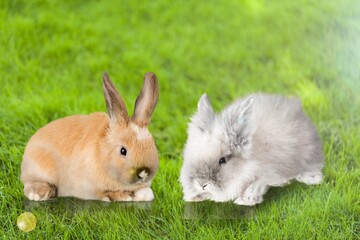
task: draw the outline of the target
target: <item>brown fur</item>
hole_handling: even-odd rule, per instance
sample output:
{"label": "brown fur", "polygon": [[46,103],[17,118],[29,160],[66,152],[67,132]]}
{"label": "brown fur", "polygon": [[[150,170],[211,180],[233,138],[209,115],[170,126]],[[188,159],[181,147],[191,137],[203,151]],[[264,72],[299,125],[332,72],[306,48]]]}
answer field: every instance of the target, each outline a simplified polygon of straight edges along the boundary
{"label": "brown fur", "polygon": [[[26,147],[21,168],[21,179],[24,184],[25,195],[33,200],[46,200],[56,196],[72,196],[87,199],[114,200],[124,200],[127,196],[134,197],[134,191],[149,187],[158,167],[158,154],[152,137],[146,128],[140,128],[123,113],[128,113],[108,107],[110,117],[104,113],[94,113],[90,115],[77,115],[63,118],[50,123],[36,132],[32,137]],[[146,167],[150,172],[146,179],[140,178],[136,170]],[[106,100],[108,106],[108,100],[115,101],[124,101],[115,94]],[[125,147],[128,153],[125,157],[120,154],[121,147]],[[139,136],[139,131],[144,131],[144,137]],[[126,106],[123,102],[115,106]],[[104,89],[106,99],[107,89]],[[111,88],[113,85],[106,84]]]}

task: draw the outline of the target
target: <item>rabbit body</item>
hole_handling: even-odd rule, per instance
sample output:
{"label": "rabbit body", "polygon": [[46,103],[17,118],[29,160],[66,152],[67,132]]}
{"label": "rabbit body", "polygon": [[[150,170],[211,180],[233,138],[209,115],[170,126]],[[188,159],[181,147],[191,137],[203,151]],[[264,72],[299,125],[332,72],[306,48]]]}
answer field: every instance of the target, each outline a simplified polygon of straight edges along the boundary
{"label": "rabbit body", "polygon": [[[154,197],[150,185],[158,167],[158,156],[154,140],[146,127],[157,100],[157,84],[155,74],[145,76],[145,81],[152,81],[156,89],[143,89],[142,96],[137,99],[137,116],[129,119],[123,101],[106,75],[104,79],[104,89],[109,115],[101,112],[85,115],[77,115],[55,120],[37,131],[30,139],[25,150],[21,167],[21,179],[24,184],[25,195],[31,200],[41,201],[61,196],[69,196],[84,199],[91,199],[107,201],[152,201]],[[147,91],[156,91],[154,98],[146,95]],[[151,98],[153,102],[150,107],[143,102]],[[140,115],[146,110],[150,113],[145,116]],[[121,112],[118,108],[122,108]]]}
{"label": "rabbit body", "polygon": [[243,99],[237,100],[217,115],[213,111],[211,105],[206,95],[203,95],[199,102],[197,111],[192,118],[188,128],[188,137],[184,151],[184,161],[180,177],[186,201],[201,201],[207,199],[217,201],[233,201],[237,204],[244,205],[254,205],[263,201],[263,196],[270,186],[282,186],[294,179],[307,184],[319,184],[322,180],[321,170],[323,166],[322,145],[315,128],[303,111],[299,99],[265,94],[253,94]]}

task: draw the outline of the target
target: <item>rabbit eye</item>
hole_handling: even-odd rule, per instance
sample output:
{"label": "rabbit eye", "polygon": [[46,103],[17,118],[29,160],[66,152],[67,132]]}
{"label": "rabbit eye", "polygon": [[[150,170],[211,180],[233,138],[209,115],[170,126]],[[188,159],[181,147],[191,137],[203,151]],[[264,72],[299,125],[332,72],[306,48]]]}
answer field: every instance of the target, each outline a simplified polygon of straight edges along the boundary
{"label": "rabbit eye", "polygon": [[126,148],[122,147],[120,150],[120,154],[123,156],[126,156],[127,155],[127,151]]}
{"label": "rabbit eye", "polygon": [[226,164],[227,161],[226,161],[225,157],[223,157],[219,159],[219,165]]}

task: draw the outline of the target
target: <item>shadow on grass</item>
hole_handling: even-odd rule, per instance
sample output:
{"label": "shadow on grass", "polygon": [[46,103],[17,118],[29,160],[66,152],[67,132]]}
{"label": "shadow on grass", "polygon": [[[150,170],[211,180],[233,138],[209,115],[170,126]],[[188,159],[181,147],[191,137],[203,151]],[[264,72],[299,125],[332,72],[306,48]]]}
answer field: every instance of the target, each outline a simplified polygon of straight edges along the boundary
{"label": "shadow on grass", "polygon": [[152,202],[107,202],[92,200],[84,200],[73,198],[59,198],[52,200],[42,202],[32,201],[25,198],[23,202],[24,208],[26,211],[39,210],[45,210],[53,212],[91,212],[104,211],[104,210],[112,212],[127,211],[145,211],[150,212],[154,203]]}
{"label": "shadow on grass", "polygon": [[288,186],[282,187],[271,187],[264,197],[264,201],[260,204],[253,206],[245,206],[237,205],[231,202],[223,203],[218,203],[209,201],[189,203],[185,203],[184,207],[183,218],[186,219],[243,219],[256,218],[256,213],[265,209],[269,209],[269,206],[274,204],[277,205],[282,204],[286,205],[293,204],[288,200],[295,197],[304,199],[308,197],[309,188],[314,188],[317,186],[307,186],[300,183],[294,182]]}
{"label": "shadow on grass", "polygon": [[183,215],[183,219],[238,219],[253,218],[255,215],[256,207],[241,206],[230,202],[226,203],[219,203],[207,201],[202,202],[185,203]]}
{"label": "shadow on grass", "polygon": [[[58,198],[53,200],[42,202],[31,201],[27,199],[24,199],[23,204],[23,210],[31,212],[44,212],[58,214],[62,214],[64,213],[72,215],[82,212],[82,213],[86,212],[90,213],[103,212],[127,213],[133,215],[146,214],[148,216],[155,216],[163,214],[162,209],[161,202],[109,202],[82,200],[74,198]],[[239,206],[230,202],[226,203],[220,203],[205,201],[206,202],[188,203],[184,203],[183,207],[180,213],[183,219],[237,219],[252,218],[255,214],[256,207]]]}
{"label": "shadow on grass", "polygon": [[64,215],[71,216],[84,213],[107,214],[117,214],[122,213],[123,216],[134,216],[147,218],[167,215],[180,218],[184,220],[200,220],[241,219],[254,219],[259,211],[261,212],[269,208],[270,205],[277,204],[291,204],[288,200],[295,195],[299,198],[304,198],[308,197],[306,190],[310,187],[298,183],[294,183],[288,186],[281,188],[271,188],[265,196],[263,203],[253,206],[245,206],[237,205],[232,202],[220,203],[209,201],[190,203],[192,202],[165,202],[156,200],[151,202],[107,202],[92,200],[83,200],[69,197],[65,198],[58,198],[53,200],[42,202],[31,201],[25,198],[23,201],[23,210],[31,212],[38,212],[42,214],[47,213],[53,215]]}

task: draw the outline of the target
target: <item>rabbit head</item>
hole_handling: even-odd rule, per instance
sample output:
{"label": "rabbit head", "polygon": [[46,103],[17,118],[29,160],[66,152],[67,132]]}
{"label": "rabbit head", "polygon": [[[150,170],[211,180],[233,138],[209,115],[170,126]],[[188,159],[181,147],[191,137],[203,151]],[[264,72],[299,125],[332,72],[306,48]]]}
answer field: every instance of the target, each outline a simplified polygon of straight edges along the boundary
{"label": "rabbit head", "polygon": [[112,177],[119,181],[130,189],[133,186],[142,186],[147,185],[149,186],[158,168],[158,155],[154,140],[147,128],[158,99],[158,85],[156,76],[152,73],[147,73],[144,78],[144,83],[141,91],[136,100],[133,116],[129,117],[124,101],[114,86],[106,72],[103,77],[103,87],[107,110],[110,119],[107,131],[107,144],[110,145],[104,149],[107,149],[106,159],[103,159],[105,167]]}
{"label": "rabbit head", "polygon": [[250,110],[251,112],[252,97],[249,97],[241,102],[236,108],[223,110],[227,113],[215,114],[208,98],[206,94],[203,94],[198,103],[198,107],[197,111],[192,117],[188,127],[188,138],[183,152],[184,162],[181,170],[180,181],[183,187],[185,201],[194,201],[208,199],[216,201],[226,201],[233,198],[236,194],[237,189],[234,186],[238,174],[246,174],[239,172],[250,151],[251,145],[251,128],[247,125],[247,120]]}

